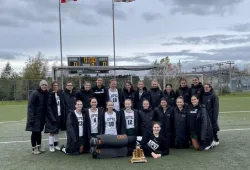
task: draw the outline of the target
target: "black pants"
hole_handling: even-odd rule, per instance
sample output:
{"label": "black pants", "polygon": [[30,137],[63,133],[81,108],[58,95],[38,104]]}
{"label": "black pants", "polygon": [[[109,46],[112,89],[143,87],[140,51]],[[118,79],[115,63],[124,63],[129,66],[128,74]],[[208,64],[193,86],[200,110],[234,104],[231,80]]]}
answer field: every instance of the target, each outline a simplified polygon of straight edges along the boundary
{"label": "black pants", "polygon": [[42,136],[41,132],[32,132],[31,137],[31,141],[32,147],[36,147],[37,145],[41,145],[41,142]]}

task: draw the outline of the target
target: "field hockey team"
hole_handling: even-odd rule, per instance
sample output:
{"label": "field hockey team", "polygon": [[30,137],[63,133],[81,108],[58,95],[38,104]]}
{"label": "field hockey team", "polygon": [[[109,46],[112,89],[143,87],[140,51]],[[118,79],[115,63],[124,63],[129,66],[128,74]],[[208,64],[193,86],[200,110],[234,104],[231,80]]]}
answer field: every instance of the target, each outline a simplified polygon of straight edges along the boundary
{"label": "field hockey team", "polygon": [[[180,79],[180,87],[175,91],[171,84],[167,84],[164,90],[161,90],[157,81],[153,80],[149,90],[145,87],[143,81],[139,81],[135,90],[130,81],[126,82],[123,89],[117,89],[117,80],[110,80],[109,88],[104,87],[102,78],[97,78],[96,85],[92,88],[90,83],[86,81],[79,92],[75,92],[72,82],[68,82],[64,91],[59,90],[59,85],[55,80],[49,89],[48,84],[45,80],[41,81],[38,89],[33,92],[29,98],[26,130],[31,132],[32,154],[40,154],[46,151],[41,148],[42,135],[42,131],[49,134],[49,151],[52,152],[59,150],[67,154],[79,155],[78,154],[91,152],[89,143],[90,139],[100,134],[136,136],[139,143],[145,154],[157,158],[169,154],[169,148],[183,149],[192,147],[198,150],[208,150],[220,144],[217,133],[219,130],[218,122],[219,106],[219,101],[211,85],[207,83],[203,84],[200,82],[198,77],[193,77],[191,87],[187,87],[187,81],[183,78]],[[67,146],[59,145],[59,131],[66,131],[67,137]]]}

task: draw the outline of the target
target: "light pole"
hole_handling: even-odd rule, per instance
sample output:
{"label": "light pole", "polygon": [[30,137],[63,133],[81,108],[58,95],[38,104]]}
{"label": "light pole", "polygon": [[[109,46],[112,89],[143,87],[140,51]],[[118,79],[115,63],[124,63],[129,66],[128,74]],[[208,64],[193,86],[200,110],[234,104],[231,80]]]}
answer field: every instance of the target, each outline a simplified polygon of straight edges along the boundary
{"label": "light pole", "polygon": [[114,79],[116,79],[116,51],[115,46],[116,48],[115,43],[115,13],[114,9],[115,5],[114,4],[114,0],[110,0],[112,1],[112,24],[113,30],[112,28],[113,32],[113,50],[114,64]]}
{"label": "light pole", "polygon": [[[60,41],[60,52],[61,66],[63,66],[63,61],[62,46],[62,36],[61,21],[61,0],[59,0],[59,27]],[[63,71],[61,71],[61,87],[63,90]]]}

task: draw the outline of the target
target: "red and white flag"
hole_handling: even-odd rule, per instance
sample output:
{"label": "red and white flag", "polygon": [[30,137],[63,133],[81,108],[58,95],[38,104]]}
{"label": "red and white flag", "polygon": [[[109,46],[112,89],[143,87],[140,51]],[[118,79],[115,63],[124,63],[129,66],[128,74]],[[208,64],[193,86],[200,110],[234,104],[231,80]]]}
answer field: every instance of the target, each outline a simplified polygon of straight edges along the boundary
{"label": "red and white flag", "polygon": [[76,0],[61,0],[61,3],[65,3],[71,1],[78,1]]}
{"label": "red and white flag", "polygon": [[136,0],[114,0],[114,2],[131,2]]}

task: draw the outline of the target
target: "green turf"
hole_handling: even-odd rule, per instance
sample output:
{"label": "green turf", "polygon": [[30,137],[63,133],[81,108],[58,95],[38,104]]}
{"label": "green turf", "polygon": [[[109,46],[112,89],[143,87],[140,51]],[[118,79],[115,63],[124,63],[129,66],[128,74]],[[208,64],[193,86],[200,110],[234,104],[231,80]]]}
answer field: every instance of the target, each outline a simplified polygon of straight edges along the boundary
{"label": "green turf", "polygon": [[[250,143],[248,142],[250,138],[250,130],[247,130],[250,126],[250,96],[249,98],[239,95],[232,96],[220,96],[220,108],[219,123],[222,130],[219,134],[220,138],[220,144],[218,147],[206,152],[200,152],[192,149],[180,150],[170,149],[170,155],[157,160],[148,157],[148,163],[140,164],[130,164],[129,161],[131,157],[119,158],[114,159],[96,160],[89,155],[75,156],[71,156],[65,155],[59,152],[53,153],[46,152],[45,154],[35,156],[30,153],[30,133],[24,131],[25,127],[25,121],[22,121],[13,123],[3,122],[4,121],[10,121],[21,120],[26,118],[27,103],[25,101],[17,103],[13,102],[8,103],[4,102],[0,102],[0,169],[7,170],[11,169],[26,170],[26,169],[33,170],[37,169],[41,170],[60,169],[64,170],[68,169],[109,170],[123,169],[128,170],[133,169],[154,170],[177,169],[175,170],[189,169],[193,170],[208,169],[225,169],[229,170],[244,169],[250,169],[250,163],[249,159],[250,151]],[[26,142],[17,143],[17,142],[5,144],[1,142],[9,142],[11,141],[28,141]],[[45,141],[44,144],[46,149],[48,149],[48,141]],[[246,129],[246,130],[234,131],[229,129]],[[48,135],[44,135],[42,139],[48,139]],[[65,137],[64,132],[60,137]],[[65,143],[64,139],[61,143]]]}

